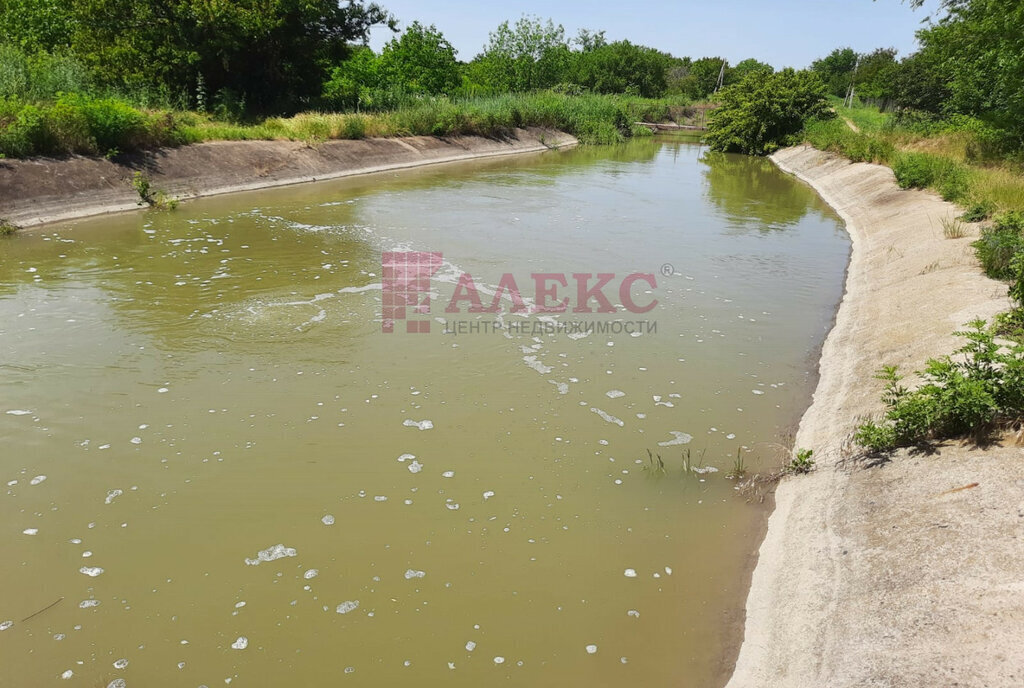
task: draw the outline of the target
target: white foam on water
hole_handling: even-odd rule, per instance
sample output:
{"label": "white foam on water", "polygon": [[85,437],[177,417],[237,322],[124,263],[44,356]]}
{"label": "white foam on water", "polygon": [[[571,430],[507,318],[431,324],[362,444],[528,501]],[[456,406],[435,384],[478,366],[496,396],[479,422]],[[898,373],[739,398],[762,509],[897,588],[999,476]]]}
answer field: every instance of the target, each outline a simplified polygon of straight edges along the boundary
{"label": "white foam on water", "polygon": [[61,674],[61,678],[65,680],[67,680],[73,677],[73,671],[69,669],[65,671]]}
{"label": "white foam on water", "polygon": [[22,530],[23,534],[33,536],[37,534],[39,532],[37,528],[29,528]]}
{"label": "white foam on water", "polygon": [[245,650],[248,646],[248,638],[244,636],[240,636],[231,644],[231,648],[237,650]]}
{"label": "white foam on water", "polygon": [[608,422],[615,424],[621,427],[624,427],[624,422],[620,419],[607,413],[607,412],[595,407],[591,407],[590,410],[598,415],[603,419]]}
{"label": "white foam on water", "polygon": [[387,496],[379,495],[378,495],[374,497],[374,501],[379,502],[384,502],[388,500]]}
{"label": "white foam on water", "polygon": [[303,574],[303,578],[307,580],[312,579],[318,576],[318,569],[309,569]]}
{"label": "white foam on water", "polygon": [[495,496],[495,492],[493,491],[485,491],[483,494],[483,498],[485,501],[489,499],[490,498]]}
{"label": "white foam on water", "polygon": [[585,647],[587,653],[592,655],[597,653],[598,647],[597,645],[591,644]]}
{"label": "white foam on water", "polygon": [[126,658],[122,658],[117,660],[113,663],[114,668],[119,669],[123,669],[128,666],[129,662]]}
{"label": "white foam on water", "polygon": [[78,570],[83,574],[92,577],[96,577],[100,575],[104,572],[104,569],[99,567],[82,567]]}
{"label": "white foam on water", "polygon": [[255,566],[263,562],[270,562],[281,558],[297,556],[297,551],[293,548],[286,547],[282,544],[277,544],[273,546],[258,552],[255,559],[246,558],[244,562],[248,565]]}
{"label": "white foam on water", "polygon": [[127,688],[127,684],[124,678],[116,678],[108,684],[107,688]]}
{"label": "white foam on water", "polygon": [[692,467],[691,470],[696,473],[701,474],[705,474],[714,473],[718,472],[718,468],[711,466],[707,466],[703,467]]}
{"label": "white foam on water", "polygon": [[6,412],[9,415],[19,416],[26,415],[31,415],[32,411],[28,410],[18,409],[13,409]]}
{"label": "white foam on water", "polygon": [[543,375],[550,373],[553,369],[542,364],[535,355],[530,356],[524,356],[523,359],[527,366],[539,373]]}
{"label": "white foam on water", "polygon": [[448,470],[450,471],[445,471],[442,473],[442,477],[447,478],[453,478],[455,475],[455,471]]}
{"label": "white foam on water", "polygon": [[472,652],[476,647],[476,643],[471,640],[466,642],[465,649],[470,652]]}
{"label": "white foam on water", "polygon": [[639,618],[640,614],[638,610],[627,610],[627,615],[634,618]]}
{"label": "white foam on water", "polygon": [[414,459],[408,466],[408,470],[412,473],[419,473],[422,469],[424,465]]}
{"label": "white foam on water", "polygon": [[353,611],[359,607],[359,600],[351,600],[349,601],[345,601],[340,604],[336,608],[336,613],[341,614],[346,614]]}
{"label": "white foam on water", "polygon": [[2,622],[0,622],[0,631],[4,631],[8,629],[12,626],[13,626],[13,621],[9,620]]}
{"label": "white foam on water", "polygon": [[335,524],[335,518],[332,514],[328,514],[323,516],[321,520],[323,524],[329,526]]}
{"label": "white foam on water", "polygon": [[753,394],[758,395],[763,395],[764,393],[764,391],[760,390],[751,390]]}
{"label": "white foam on water", "polygon": [[606,392],[606,397],[613,399],[620,398],[625,396],[625,392],[620,390],[614,389]]}
{"label": "white foam on water", "polygon": [[406,419],[403,423],[404,426],[409,427],[415,427],[421,430],[425,430],[432,429],[434,426],[432,421],[428,420],[419,421],[415,421],[411,419]]}
{"label": "white foam on water", "polygon": [[693,437],[686,433],[679,431],[669,431],[669,434],[672,435],[674,439],[658,443],[658,445],[662,447],[686,444],[692,441]]}
{"label": "white foam on water", "polygon": [[407,460],[414,459],[416,458],[414,454],[409,453],[405,453],[405,454],[400,455],[397,460],[400,462],[404,462]]}
{"label": "white foam on water", "polygon": [[415,578],[424,578],[426,574],[424,571],[419,570],[407,569],[404,574],[405,579],[409,580]]}
{"label": "white foam on water", "polygon": [[665,569],[664,570],[667,575],[672,575],[673,571],[671,567],[667,566],[663,568]]}
{"label": "white foam on water", "polygon": [[557,390],[560,395],[564,395],[568,393],[569,387],[567,383],[560,382],[553,380],[549,380],[550,383],[556,386]]}
{"label": "white foam on water", "polygon": [[137,445],[141,444],[142,440],[141,437],[135,436],[130,439],[130,443],[133,444]]}
{"label": "white foam on water", "polygon": [[34,486],[39,484],[43,482],[47,479],[47,475],[37,475],[30,480],[30,485]]}
{"label": "white foam on water", "polygon": [[635,569],[630,568],[626,568],[624,572],[624,576],[628,578],[633,578],[637,577],[637,573]]}
{"label": "white foam on water", "polygon": [[98,600],[92,599],[88,599],[80,602],[79,604],[79,608],[89,608],[98,606],[101,602]]}
{"label": "white foam on water", "polygon": [[504,663],[505,662],[505,658],[501,656],[495,656],[493,660],[495,664],[499,665]]}
{"label": "white foam on water", "polygon": [[117,497],[123,495],[123,490],[119,489],[113,489],[108,492],[104,503],[108,505],[112,503]]}

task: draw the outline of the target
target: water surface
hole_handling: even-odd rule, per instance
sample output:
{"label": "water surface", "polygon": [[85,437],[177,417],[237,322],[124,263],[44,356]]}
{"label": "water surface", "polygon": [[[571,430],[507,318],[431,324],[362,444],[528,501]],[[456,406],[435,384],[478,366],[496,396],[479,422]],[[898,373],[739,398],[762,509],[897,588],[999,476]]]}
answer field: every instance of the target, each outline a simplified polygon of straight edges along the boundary
{"label": "water surface", "polygon": [[[765,509],[738,496],[728,473],[739,450],[751,472],[775,469],[778,449],[809,400],[817,354],[841,295],[848,242],[837,217],[808,189],[761,160],[709,154],[697,145],[658,138],[625,145],[445,166],[195,201],[172,213],[138,212],[28,231],[0,245],[0,618],[0,684],[49,685],[65,674],[74,685],[98,686],[123,677],[129,686],[300,685],[423,686],[712,685],[732,662],[750,568]],[[491,286],[507,271],[529,286],[531,272],[655,273],[657,306],[651,313],[555,318],[654,321],[657,330],[641,334],[444,334],[444,307],[462,270]],[[430,334],[381,333],[381,253],[395,250],[442,251]],[[490,323],[494,315],[446,316]],[[648,449],[666,466],[651,469]]]}

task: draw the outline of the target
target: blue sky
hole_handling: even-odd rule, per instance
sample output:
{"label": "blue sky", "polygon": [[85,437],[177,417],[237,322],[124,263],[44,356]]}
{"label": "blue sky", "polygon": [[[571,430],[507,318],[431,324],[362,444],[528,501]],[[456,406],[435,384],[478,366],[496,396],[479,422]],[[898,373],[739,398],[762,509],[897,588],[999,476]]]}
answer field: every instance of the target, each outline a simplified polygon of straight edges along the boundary
{"label": "blue sky", "polygon": [[[403,27],[414,20],[436,25],[455,47],[461,60],[469,60],[481,50],[489,33],[504,19],[514,20],[524,13],[552,19],[565,27],[567,35],[574,36],[579,28],[604,29],[609,40],[626,39],[663,50],[678,56],[722,56],[735,63],[750,56],[779,67],[803,67],[837,47],[849,45],[864,53],[878,47],[896,47],[903,56],[914,50],[914,34],[923,19],[935,12],[939,0],[928,0],[924,8],[914,10],[899,0],[664,0],[629,2],[602,0],[519,0],[493,4],[479,0],[376,0],[397,17]],[[392,36],[390,30],[375,28],[369,44],[377,51]]]}

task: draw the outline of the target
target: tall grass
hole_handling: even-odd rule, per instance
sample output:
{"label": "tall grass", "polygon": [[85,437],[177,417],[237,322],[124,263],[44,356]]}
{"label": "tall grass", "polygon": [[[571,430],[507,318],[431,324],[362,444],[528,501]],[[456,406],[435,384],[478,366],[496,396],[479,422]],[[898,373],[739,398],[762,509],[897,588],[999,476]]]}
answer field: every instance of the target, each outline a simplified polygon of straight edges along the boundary
{"label": "tall grass", "polygon": [[646,99],[628,96],[598,95],[573,96],[549,92],[529,94],[510,94],[459,99],[425,98],[390,112],[356,113],[304,113],[288,118],[272,118],[250,125],[219,122],[205,115],[133,108],[121,99],[96,97],[74,93],[60,95],[54,101],[37,103],[16,99],[0,100],[0,154],[16,157],[45,154],[54,155],[71,153],[107,154],[149,147],[218,140],[298,140],[312,142],[336,139],[422,135],[444,136],[475,135],[494,137],[507,136],[520,127],[544,127],[566,131],[586,144],[614,144],[634,134],[634,121],[664,121],[685,110],[678,99]]}
{"label": "tall grass", "polygon": [[[837,153],[852,160],[886,164],[892,168],[900,185],[905,188],[929,188],[938,192],[944,199],[967,206],[977,206],[1000,210],[1024,210],[1024,166],[1017,162],[1002,134],[985,124],[970,118],[960,117],[940,122],[929,117],[917,122],[912,115],[876,117],[874,128],[862,127],[860,132],[852,131],[842,119],[812,120],[805,125],[803,139],[817,148]],[[844,115],[859,109],[837,108]]]}

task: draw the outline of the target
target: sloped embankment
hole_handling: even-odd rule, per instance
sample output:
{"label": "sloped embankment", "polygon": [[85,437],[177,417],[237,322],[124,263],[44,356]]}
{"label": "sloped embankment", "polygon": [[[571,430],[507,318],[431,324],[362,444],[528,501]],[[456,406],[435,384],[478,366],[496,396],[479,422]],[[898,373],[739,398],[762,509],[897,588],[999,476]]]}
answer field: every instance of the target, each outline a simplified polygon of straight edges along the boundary
{"label": "sloped embankment", "polygon": [[889,168],[850,161],[803,146],[779,151],[772,160],[808,183],[845,219],[853,244],[845,295],[821,355],[819,384],[796,437],[796,447],[813,449],[819,468],[811,474],[781,483],[747,599],[745,637],[729,688],[908,686],[1024,686],[1024,578],[1024,450],[1012,445],[984,449],[949,442],[934,454],[899,453],[889,462],[871,467],[842,458],[850,436],[861,417],[880,411],[880,382],[871,377],[882,364],[899,364],[905,371],[920,367],[927,358],[951,352],[959,344],[952,333],[973,317],[988,318],[1009,306],[1005,285],[983,276],[970,245],[978,228],[962,239],[945,239],[940,221],[959,212],[930,192],[899,190]]}
{"label": "sloped embankment", "polygon": [[540,151],[577,144],[575,138],[562,132],[533,128],[516,130],[506,138],[488,138],[473,136],[446,137],[418,137],[329,141],[313,145],[289,141],[256,141],[214,142],[117,156],[116,160],[77,156],[61,159],[0,160],[0,217],[21,227],[137,208],[139,197],[130,183],[137,170],[148,176],[154,189],[182,199],[442,163]]}

